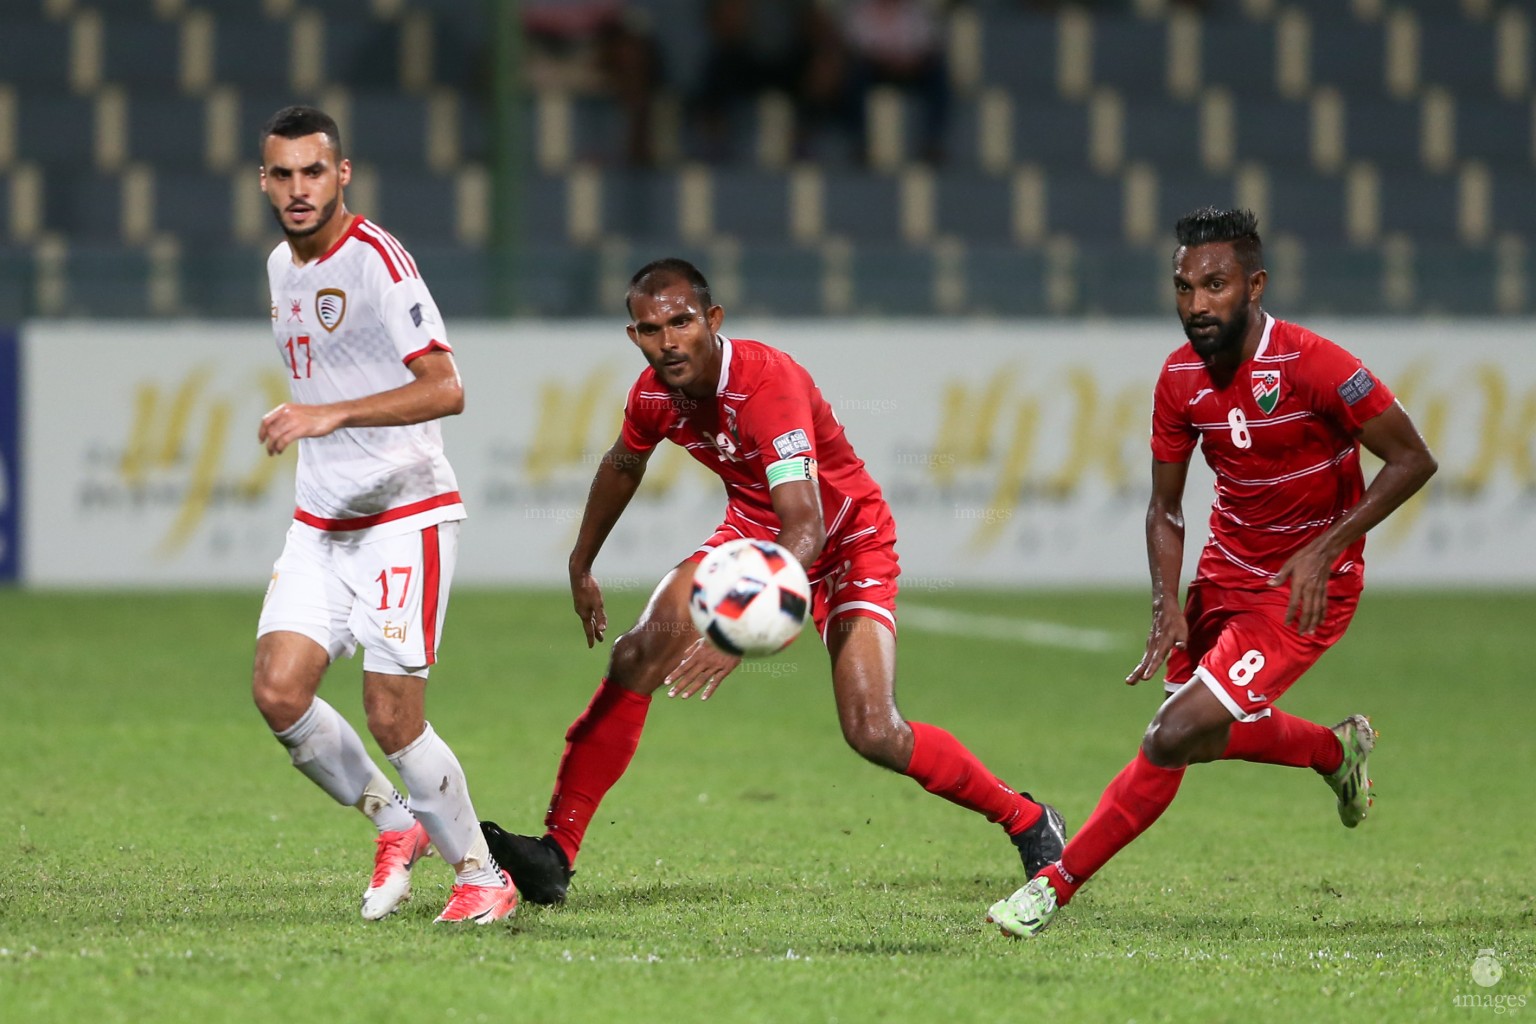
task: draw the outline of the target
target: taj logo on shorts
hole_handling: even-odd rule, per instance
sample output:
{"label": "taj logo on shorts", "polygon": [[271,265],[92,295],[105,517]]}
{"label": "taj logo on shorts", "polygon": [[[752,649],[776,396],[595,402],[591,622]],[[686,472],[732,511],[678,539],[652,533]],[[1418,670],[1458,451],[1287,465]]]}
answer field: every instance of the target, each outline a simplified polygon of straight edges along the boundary
{"label": "taj logo on shorts", "polygon": [[383,635],[385,639],[401,643],[406,642],[408,623],[403,621],[398,623],[392,620],[386,620],[383,625]]}

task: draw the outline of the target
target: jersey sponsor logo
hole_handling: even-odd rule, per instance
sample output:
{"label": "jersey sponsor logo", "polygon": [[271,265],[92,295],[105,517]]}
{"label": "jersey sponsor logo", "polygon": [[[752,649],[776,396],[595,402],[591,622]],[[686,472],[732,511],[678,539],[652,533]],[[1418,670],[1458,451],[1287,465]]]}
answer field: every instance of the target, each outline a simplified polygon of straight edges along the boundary
{"label": "jersey sponsor logo", "polygon": [[408,622],[396,622],[392,620],[385,620],[382,631],[384,639],[404,643],[407,638]]}
{"label": "jersey sponsor logo", "polygon": [[1338,386],[1337,391],[1346,404],[1352,406],[1370,394],[1376,386],[1376,381],[1365,368],[1361,367],[1349,378],[1342,384]]}
{"label": "jersey sponsor logo", "polygon": [[806,431],[802,429],[797,428],[776,437],[773,442],[774,448],[780,459],[787,459],[799,454],[806,454],[813,450]]}
{"label": "jersey sponsor logo", "polygon": [[346,314],[347,298],[343,290],[335,288],[326,288],[318,290],[315,297],[315,313],[318,320],[327,332],[334,332],[340,325]]}
{"label": "jersey sponsor logo", "polygon": [[1267,415],[1273,412],[1278,403],[1280,392],[1280,370],[1252,370],[1252,389],[1256,403],[1261,411]]}

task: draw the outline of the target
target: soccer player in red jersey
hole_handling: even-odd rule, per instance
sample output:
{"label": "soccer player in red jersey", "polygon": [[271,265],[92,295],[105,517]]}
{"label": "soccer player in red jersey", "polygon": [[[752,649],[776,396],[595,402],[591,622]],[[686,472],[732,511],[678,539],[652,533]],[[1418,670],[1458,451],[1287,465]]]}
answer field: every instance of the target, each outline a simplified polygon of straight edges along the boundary
{"label": "soccer player in red jersey", "polygon": [[592,563],[640,483],[651,453],[663,438],[674,442],[723,479],[729,497],[724,519],[714,534],[661,580],[635,626],[614,641],[605,679],[568,732],[542,837],[519,836],[482,822],[490,849],[528,902],[551,903],[563,900],[587,828],[602,798],[624,773],[637,747],[653,693],[664,686],[670,696],[709,698],[740,661],[705,643],[693,627],[688,608],[695,566],[712,547],[740,537],[776,540],[802,563],[812,584],[812,617],[830,655],[835,698],[844,737],[861,756],[1003,826],[1031,875],[1060,855],[1065,829],[1059,813],[1004,784],[952,735],[936,726],[904,720],[895,702],[897,560],[894,523],[887,505],[811,376],[787,354],[759,342],[722,336],[723,314],[700,271],[684,260],[663,258],[638,270],[628,287],[629,335],[649,363],[629,393],[620,436],[600,461],[569,562],[572,597],[589,646],[603,639],[608,624]]}
{"label": "soccer player in red jersey", "polygon": [[[1354,828],[1370,806],[1366,762],[1376,736],[1365,716],[1354,715],[1331,728],[1289,715],[1272,705],[1346,631],[1362,590],[1364,534],[1420,489],[1436,470],[1435,460],[1392,392],[1349,352],[1301,327],[1272,318],[1261,307],[1267,277],[1254,213],[1204,208],[1179,220],[1173,268],[1177,306],[1188,342],[1167,358],[1154,392],[1152,494],[1146,522],[1154,617],[1142,660],[1124,681],[1131,686],[1151,678],[1166,659],[1166,699],[1146,731],[1136,758],[1113,779],[1092,815],[1059,858],[987,914],[1007,935],[1036,935],[1102,865],[1151,825],[1174,799],[1187,765],[1226,759],[1313,768],[1334,788],[1343,825]],[[1178,600],[1184,534],[1182,503],[1188,461],[1197,443],[1217,476],[1210,535],[1181,611]],[[1361,443],[1385,462],[1366,488],[1358,454]]]}

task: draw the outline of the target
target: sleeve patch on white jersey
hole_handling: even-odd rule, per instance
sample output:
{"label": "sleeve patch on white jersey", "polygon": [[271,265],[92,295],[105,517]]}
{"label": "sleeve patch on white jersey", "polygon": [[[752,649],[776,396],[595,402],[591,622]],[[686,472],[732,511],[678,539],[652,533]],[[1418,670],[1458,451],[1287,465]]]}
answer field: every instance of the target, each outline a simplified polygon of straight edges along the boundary
{"label": "sleeve patch on white jersey", "polygon": [[775,450],[780,459],[788,459],[796,455],[809,453],[812,449],[805,430],[798,428],[777,436],[773,442]]}
{"label": "sleeve patch on white jersey", "polygon": [[1372,392],[1376,385],[1375,380],[1366,369],[1362,367],[1336,389],[1347,405],[1353,406]]}
{"label": "sleeve patch on white jersey", "polygon": [[426,310],[421,302],[417,302],[410,308],[409,313],[415,327],[421,327],[424,322],[435,322],[430,312]]}

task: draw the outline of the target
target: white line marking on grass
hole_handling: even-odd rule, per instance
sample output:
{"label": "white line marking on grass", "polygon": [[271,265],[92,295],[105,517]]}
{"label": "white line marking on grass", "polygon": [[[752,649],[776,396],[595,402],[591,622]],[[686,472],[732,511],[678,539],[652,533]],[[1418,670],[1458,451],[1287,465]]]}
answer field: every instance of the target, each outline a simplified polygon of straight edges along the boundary
{"label": "white line marking on grass", "polygon": [[1098,652],[1120,649],[1121,645],[1110,631],[1070,626],[1038,620],[988,615],[903,603],[898,608],[897,617],[899,625],[921,631],[982,639],[1007,641],[1039,646]]}

